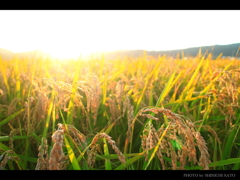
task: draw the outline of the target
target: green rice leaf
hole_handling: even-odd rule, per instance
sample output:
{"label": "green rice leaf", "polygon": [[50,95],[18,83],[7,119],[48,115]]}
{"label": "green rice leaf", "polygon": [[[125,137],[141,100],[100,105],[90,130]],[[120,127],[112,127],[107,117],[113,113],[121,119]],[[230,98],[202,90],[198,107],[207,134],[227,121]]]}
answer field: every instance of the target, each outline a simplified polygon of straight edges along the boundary
{"label": "green rice leaf", "polygon": [[137,153],[137,155],[130,159],[125,162],[127,163],[122,164],[115,169],[116,170],[122,170],[126,168],[128,166],[132,164],[139,159],[143,157],[143,153]]}
{"label": "green rice leaf", "polygon": [[0,122],[0,127],[3,125],[7,123],[18,115],[25,110],[23,109],[21,109],[21,110],[11,115],[5,119]]}
{"label": "green rice leaf", "polygon": [[70,160],[73,168],[75,170],[81,170],[81,169],[75,156],[74,152],[69,143],[66,137],[64,136],[65,143],[69,157]]}
{"label": "green rice leaf", "polygon": [[[12,136],[13,140],[22,139],[26,139],[30,137],[26,136],[13,136],[13,138]],[[8,136],[0,136],[0,141],[9,141],[10,139],[10,137]]]}
{"label": "green rice leaf", "polygon": [[[109,155],[109,152],[107,142],[105,138],[103,138],[104,146],[103,144],[104,150],[104,155]],[[112,170],[111,162],[107,159],[105,159],[105,169],[108,170]]]}

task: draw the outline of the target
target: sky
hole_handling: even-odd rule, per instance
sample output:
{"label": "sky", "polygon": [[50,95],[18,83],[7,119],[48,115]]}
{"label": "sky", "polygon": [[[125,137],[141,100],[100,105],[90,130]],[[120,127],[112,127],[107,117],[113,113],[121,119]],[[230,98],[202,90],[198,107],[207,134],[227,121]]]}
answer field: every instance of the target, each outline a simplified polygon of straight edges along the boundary
{"label": "sky", "polygon": [[7,49],[13,52],[24,52],[34,50],[42,50],[56,57],[63,58],[70,58],[94,52],[118,50],[134,50],[138,49],[152,51],[169,50],[211,45],[224,44],[240,43],[240,25],[239,20],[240,14],[240,10],[0,10],[0,48]]}

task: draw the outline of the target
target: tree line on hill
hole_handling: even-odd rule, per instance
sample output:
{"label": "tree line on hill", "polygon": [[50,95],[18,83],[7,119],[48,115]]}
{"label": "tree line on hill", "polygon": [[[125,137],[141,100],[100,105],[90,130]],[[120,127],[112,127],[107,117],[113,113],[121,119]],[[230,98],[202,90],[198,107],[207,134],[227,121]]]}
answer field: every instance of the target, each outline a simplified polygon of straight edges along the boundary
{"label": "tree line on hill", "polygon": [[[239,59],[240,55],[240,43],[234,43],[236,44],[225,45],[205,46],[199,47],[195,47],[184,49],[175,50],[163,51],[146,51],[146,54],[150,56],[156,57],[160,55],[166,55],[170,57],[178,57],[182,58],[187,57],[196,57],[198,54],[200,49],[202,54],[203,54],[207,52],[212,54],[212,59],[214,59],[221,54],[223,56],[238,57]],[[104,54],[106,59],[112,59],[118,56],[119,57],[129,56],[136,57],[141,56],[144,52],[144,50],[121,50],[117,51],[105,52],[105,54]]]}

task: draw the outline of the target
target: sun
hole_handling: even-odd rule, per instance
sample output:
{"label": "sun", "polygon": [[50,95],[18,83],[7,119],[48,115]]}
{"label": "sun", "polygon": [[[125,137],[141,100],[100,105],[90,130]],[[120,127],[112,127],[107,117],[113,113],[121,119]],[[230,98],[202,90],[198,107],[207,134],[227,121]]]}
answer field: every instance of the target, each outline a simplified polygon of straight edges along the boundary
{"label": "sun", "polygon": [[97,51],[96,49],[80,47],[79,46],[75,47],[70,45],[69,47],[58,47],[44,48],[40,49],[50,55],[50,57],[60,59],[76,59],[80,57],[86,57],[93,53]]}

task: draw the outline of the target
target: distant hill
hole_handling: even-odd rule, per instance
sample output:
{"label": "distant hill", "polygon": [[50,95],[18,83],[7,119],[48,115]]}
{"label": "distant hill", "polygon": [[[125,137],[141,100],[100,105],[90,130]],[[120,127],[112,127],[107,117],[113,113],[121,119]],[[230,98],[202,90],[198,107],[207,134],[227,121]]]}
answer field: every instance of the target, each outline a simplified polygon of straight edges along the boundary
{"label": "distant hill", "polygon": [[[237,53],[237,57],[240,57],[240,43],[234,43],[236,44],[223,45],[205,46],[199,47],[195,47],[184,49],[175,50],[163,51],[146,51],[146,54],[151,56],[156,57],[159,55],[163,55],[165,54],[172,57],[176,57],[177,55],[182,56],[182,54],[186,57],[190,56],[195,58],[198,53],[201,47],[201,51],[204,55],[205,52],[212,53],[213,57],[213,59],[217,57],[218,55],[222,53],[224,57],[225,56],[231,56],[235,57]],[[16,54],[21,60],[21,58],[25,58],[27,57],[31,59],[33,58],[40,57],[46,58],[50,56],[49,55],[39,50],[36,50],[27,52],[15,53],[5,49],[1,48],[0,49],[0,55],[1,55],[3,59],[12,59]],[[119,50],[117,51],[107,51],[103,53],[105,58],[107,60],[124,57],[138,57],[143,55],[144,50]],[[93,55],[96,57],[101,57],[101,54],[96,54],[98,55]]]}
{"label": "distant hill", "polygon": [[[213,57],[215,57],[222,53],[224,57],[225,56],[236,56],[237,51],[240,46],[240,43],[236,43],[234,44],[224,45],[206,46],[199,47],[195,47],[184,49],[179,50],[165,51],[159,51],[159,53],[164,54],[164,53],[168,55],[175,56],[179,53],[180,55],[183,51],[185,56],[196,56],[198,53],[200,48],[201,48],[201,52],[204,54],[205,52],[212,53]],[[238,57],[240,57],[240,53],[239,52]],[[154,54],[154,52],[151,53]]]}
{"label": "distant hill", "polygon": [[44,52],[40,50],[33,50],[35,51],[30,51],[26,52],[14,53],[18,55],[18,57],[25,58],[27,57],[31,59],[35,58],[42,57],[44,58],[48,56],[49,55]]}
{"label": "distant hill", "polygon": [[36,50],[25,52],[14,53],[14,52],[1,48],[0,49],[0,54],[2,57],[2,59],[8,60],[12,59],[15,55],[17,55],[19,59],[24,58],[28,58],[30,59],[38,57],[44,57],[44,58],[48,56],[49,55],[39,50]]}
{"label": "distant hill", "polygon": [[9,59],[13,58],[13,57],[15,53],[11,51],[1,48],[0,49],[0,55],[1,55],[3,59]]}
{"label": "distant hill", "polygon": [[[198,53],[201,47],[201,51],[204,55],[205,52],[212,53],[212,57],[215,58],[222,53],[224,57],[225,56],[231,56],[235,57],[237,53],[237,58],[238,57],[240,57],[240,43],[236,43],[234,44],[225,45],[205,46],[199,47],[195,47],[184,49],[175,50],[163,51],[146,51],[146,54],[152,56],[156,57],[159,55],[163,55],[165,54],[169,56],[176,57],[178,54],[181,58],[183,51],[184,56],[186,57],[190,56],[195,58]],[[104,54],[106,59],[113,59],[117,57],[122,57],[127,56],[138,57],[142,55],[144,51],[145,50],[120,50],[118,51],[113,51],[105,52]]]}

